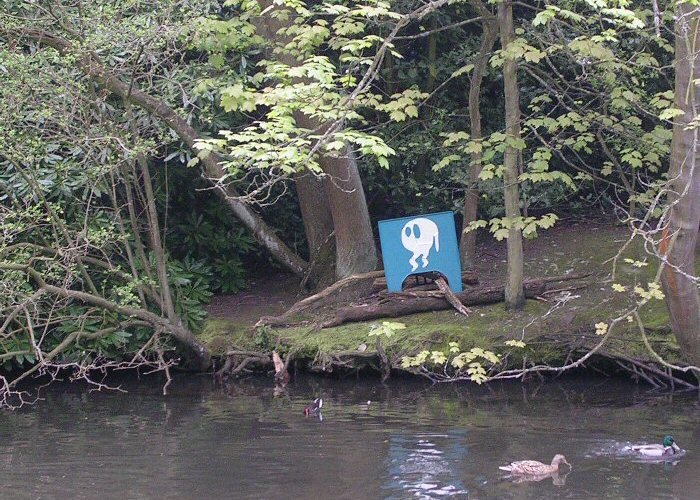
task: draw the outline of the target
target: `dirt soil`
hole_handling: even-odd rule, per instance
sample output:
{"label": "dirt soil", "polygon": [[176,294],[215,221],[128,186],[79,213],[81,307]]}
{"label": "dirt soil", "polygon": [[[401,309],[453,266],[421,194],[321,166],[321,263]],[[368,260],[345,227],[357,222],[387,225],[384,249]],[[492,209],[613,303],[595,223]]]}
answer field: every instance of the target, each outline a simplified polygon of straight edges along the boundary
{"label": "dirt soil", "polygon": [[236,294],[216,296],[206,308],[210,318],[232,320],[247,326],[252,326],[263,316],[268,315],[272,316],[281,314],[288,309],[297,301],[309,294],[302,294],[299,288],[299,279],[292,275],[279,272],[267,275],[260,269],[261,274],[251,279],[249,289]]}

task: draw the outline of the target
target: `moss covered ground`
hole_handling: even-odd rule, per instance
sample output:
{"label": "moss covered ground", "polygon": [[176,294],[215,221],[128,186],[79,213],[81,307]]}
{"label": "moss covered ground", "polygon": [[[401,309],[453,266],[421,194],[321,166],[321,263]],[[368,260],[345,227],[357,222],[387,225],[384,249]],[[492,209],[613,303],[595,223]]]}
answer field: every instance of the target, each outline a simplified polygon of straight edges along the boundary
{"label": "moss covered ground", "polygon": [[[645,258],[641,244],[631,244],[619,261],[614,281],[611,260],[629,236],[627,227],[604,224],[568,224],[541,234],[538,239],[525,242],[526,276],[535,277],[584,272],[593,273],[585,281],[586,288],[547,295],[547,301],[529,300],[522,312],[509,312],[500,304],[475,307],[469,317],[460,316],[454,311],[442,311],[412,315],[389,320],[404,323],[406,327],[383,341],[387,354],[395,358],[404,355],[412,355],[421,350],[444,350],[450,342],[458,342],[463,349],[479,347],[504,354],[511,366],[522,366],[523,356],[532,363],[561,363],[574,351],[581,353],[598,343],[594,325],[619,315],[634,299],[633,294],[612,292],[613,281],[629,288],[652,281],[656,270],[651,258]],[[223,354],[229,349],[295,351],[298,359],[312,359],[360,349],[366,344],[368,353],[374,349],[374,340],[367,337],[372,325],[378,321],[347,324],[327,329],[316,329],[313,320],[301,326],[281,328],[253,328],[254,321],[238,321],[235,309],[223,314],[211,315],[199,335],[215,354]],[[668,316],[663,300],[653,300],[641,311],[650,341],[655,350],[671,362],[680,362],[682,357],[668,324]],[[641,360],[654,360],[645,346],[636,325],[625,321],[619,324],[602,352],[607,355],[620,355]],[[477,272],[482,283],[491,284],[501,282],[505,273],[505,245],[490,241],[479,246],[480,263]],[[265,305],[265,296],[261,295],[257,300],[248,302],[259,309],[258,317],[269,313]],[[508,339],[525,339],[526,349],[505,346]],[[626,262],[624,258],[649,262],[647,266],[638,267]],[[573,282],[550,285],[550,289],[571,287]],[[256,314],[248,308],[240,315],[252,319]],[[247,294],[256,294],[253,288]]]}

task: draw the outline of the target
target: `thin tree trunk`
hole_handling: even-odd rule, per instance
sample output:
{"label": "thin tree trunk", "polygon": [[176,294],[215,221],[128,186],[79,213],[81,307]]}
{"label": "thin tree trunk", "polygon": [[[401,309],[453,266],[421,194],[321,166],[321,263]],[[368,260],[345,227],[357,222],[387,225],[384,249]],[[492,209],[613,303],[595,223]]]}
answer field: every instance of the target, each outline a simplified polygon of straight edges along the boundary
{"label": "thin tree trunk", "polygon": [[394,57],[390,51],[387,51],[385,58],[385,69],[386,73],[385,82],[385,86],[386,94],[390,96],[396,93],[396,88],[397,78]]}
{"label": "thin tree trunk", "polygon": [[[130,87],[103,66],[95,54],[89,51],[76,60],[76,64],[83,72],[107,90],[158,117],[172,130],[176,133],[187,146],[192,148],[196,142],[202,138],[175,110],[162,101],[136,88]],[[238,194],[232,187],[217,185],[216,191],[239,219],[251,232],[262,247],[268,250],[276,260],[296,275],[303,276],[308,264],[284,243],[253,209],[238,199]],[[39,43],[53,48],[63,54],[68,53],[73,49],[72,43],[65,39],[44,31],[27,29],[18,34]],[[219,155],[212,153],[201,160],[206,173],[214,182],[223,177],[225,172],[221,164],[223,160]]]}
{"label": "thin tree trunk", "polygon": [[699,106],[696,100],[696,83],[700,77],[700,9],[688,3],[678,5],[675,23],[676,43],[676,59],[675,108],[683,110],[684,114],[676,118],[674,123],[669,174],[669,186],[671,193],[668,198],[672,206],[660,249],[668,261],[661,276],[672,326],[685,357],[693,364],[700,365],[700,302],[694,264],[700,221],[700,172],[698,166],[698,146],[699,134],[698,125],[688,125],[698,117]]}
{"label": "thin tree trunk", "polygon": [[[148,162],[144,155],[139,153],[136,158],[134,166],[134,172],[138,164],[143,181],[143,192],[148,223],[147,234],[153,254],[155,258],[156,270],[158,278],[158,289],[160,293],[161,308],[164,315],[175,323],[181,319],[176,315],[167,274],[167,267],[165,250],[161,240],[160,227]],[[130,103],[125,101],[127,119],[133,136],[133,141],[138,138],[138,133]],[[134,185],[138,186],[138,176],[134,176]],[[144,268],[149,267],[149,263],[146,259],[143,263]]]}
{"label": "thin tree trunk", "polygon": [[[506,56],[503,69],[505,106],[506,136],[506,146],[504,154],[504,191],[505,215],[512,222],[520,217],[518,179],[518,151],[511,142],[520,139],[520,123],[519,92],[517,80],[517,62],[512,58]],[[505,301],[507,309],[519,309],[523,306],[525,299],[523,288],[523,255],[521,230],[516,228],[512,224],[507,239],[507,258],[508,262],[507,279],[505,290]],[[499,17],[501,44],[504,51],[514,38],[512,6],[512,0],[504,0],[499,7]]]}
{"label": "thin tree trunk", "polygon": [[[496,21],[480,0],[472,0],[471,3],[482,18],[482,36],[479,52],[475,61],[473,73],[470,84],[468,99],[469,103],[470,133],[471,140],[479,142],[482,138],[481,115],[480,110],[480,95],[483,79],[488,67],[488,61],[498,36],[498,27]],[[471,154],[471,163],[469,169],[468,185],[464,199],[462,233],[460,241],[460,249],[462,268],[466,270],[474,268],[476,261],[476,231],[466,231],[470,223],[477,220],[479,193],[477,186],[478,178],[482,168],[482,151],[476,151]]]}
{"label": "thin tree trunk", "polygon": [[426,86],[429,93],[434,91],[437,72],[437,33],[434,31],[438,28],[437,15],[435,12],[431,17],[429,24],[430,33],[428,36],[427,45],[427,57],[428,67],[427,84]]}

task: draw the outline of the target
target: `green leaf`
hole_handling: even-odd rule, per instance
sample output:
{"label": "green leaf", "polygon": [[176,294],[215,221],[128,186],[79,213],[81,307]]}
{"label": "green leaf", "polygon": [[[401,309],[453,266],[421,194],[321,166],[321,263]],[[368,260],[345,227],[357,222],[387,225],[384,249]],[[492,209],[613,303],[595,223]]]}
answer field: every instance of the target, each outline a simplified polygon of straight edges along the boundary
{"label": "green leaf", "polygon": [[501,241],[509,236],[509,229],[505,228],[501,228],[497,230],[492,233],[497,241]]}
{"label": "green leaf", "polygon": [[451,74],[451,78],[456,78],[464,74],[471,72],[474,69],[475,65],[470,63],[456,70]]}
{"label": "green leaf", "polygon": [[669,108],[664,110],[659,114],[659,118],[663,120],[670,120],[678,116],[684,115],[685,113],[683,110],[675,108]]}

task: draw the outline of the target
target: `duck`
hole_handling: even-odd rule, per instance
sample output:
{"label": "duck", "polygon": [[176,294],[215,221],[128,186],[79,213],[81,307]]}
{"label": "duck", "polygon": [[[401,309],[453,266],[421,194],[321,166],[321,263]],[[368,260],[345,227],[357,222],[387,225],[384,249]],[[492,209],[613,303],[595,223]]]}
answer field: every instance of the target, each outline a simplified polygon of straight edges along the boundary
{"label": "duck", "polygon": [[658,458],[681,454],[683,451],[676,443],[673,437],[669,435],[664,436],[662,444],[633,445],[628,448],[634,453],[643,457],[654,458]]}
{"label": "duck", "polygon": [[320,398],[316,398],[311,404],[304,408],[303,412],[305,416],[315,415],[319,414],[323,405],[323,400]]}
{"label": "duck", "polygon": [[538,477],[542,479],[553,474],[558,474],[560,465],[563,463],[567,465],[571,468],[571,464],[567,462],[565,456],[561,454],[557,454],[553,458],[550,466],[541,462],[532,460],[526,460],[513,462],[508,465],[498,467],[501,470],[506,471],[515,476],[525,476]]}

